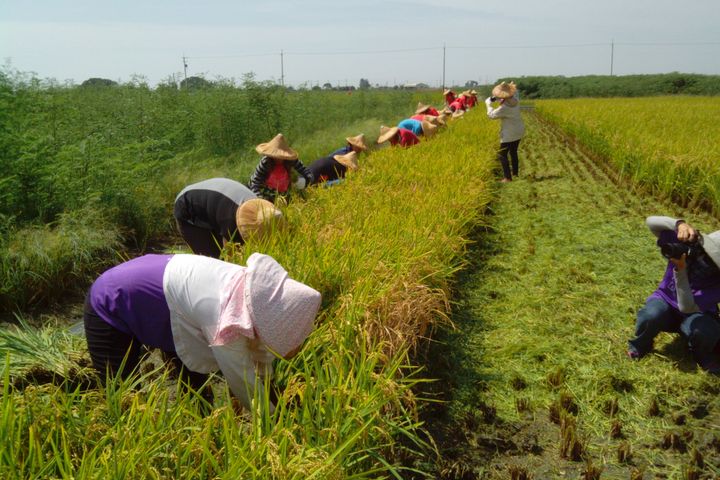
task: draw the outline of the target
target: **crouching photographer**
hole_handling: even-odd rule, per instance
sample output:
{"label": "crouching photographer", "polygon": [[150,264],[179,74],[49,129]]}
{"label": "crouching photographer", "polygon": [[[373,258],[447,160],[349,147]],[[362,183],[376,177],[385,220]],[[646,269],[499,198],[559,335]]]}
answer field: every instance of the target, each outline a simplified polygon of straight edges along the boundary
{"label": "crouching photographer", "polygon": [[658,287],[647,300],[645,305],[637,314],[635,337],[629,341],[628,356],[633,359],[637,359],[652,351],[654,339],[661,331],[679,333],[686,339],[696,362],[709,373],[720,375],[720,353],[717,347],[720,340],[720,321],[718,317],[718,305],[720,296],[720,230],[705,236],[682,220],[660,216],[651,216],[645,220],[650,230],[657,238],[657,244],[668,261],[665,273]]}

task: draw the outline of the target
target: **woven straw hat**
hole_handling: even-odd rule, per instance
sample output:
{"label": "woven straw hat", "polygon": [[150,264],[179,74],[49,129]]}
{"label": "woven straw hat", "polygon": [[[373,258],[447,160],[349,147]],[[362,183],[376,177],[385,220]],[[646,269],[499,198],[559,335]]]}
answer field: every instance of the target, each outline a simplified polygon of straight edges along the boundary
{"label": "woven straw hat", "polygon": [[362,133],[354,137],[347,137],[346,140],[350,145],[356,147],[362,151],[366,151],[368,147],[365,141],[365,137]]}
{"label": "woven straw hat", "polygon": [[422,125],[423,134],[426,138],[430,138],[431,137],[435,134],[438,127],[435,125],[431,123],[426,120],[421,121]]}
{"label": "woven straw hat", "polygon": [[459,109],[452,113],[451,118],[456,119],[461,117],[464,115],[464,111],[460,109]]}
{"label": "woven straw hat", "polygon": [[354,150],[344,155],[334,155],[333,158],[341,164],[351,170],[357,170],[359,166],[358,163],[358,155]]}
{"label": "woven straw hat", "polygon": [[432,106],[425,104],[421,103],[423,102],[418,102],[417,108],[416,109],[415,114],[421,114],[428,110]]}
{"label": "woven straw hat", "polygon": [[454,92],[450,89],[445,89],[443,93],[444,96],[450,94],[454,94]]}
{"label": "woven straw hat", "polygon": [[447,124],[447,114],[443,111],[440,116],[436,117],[435,121],[439,126],[443,126]]}
{"label": "woven straw hat", "polygon": [[321,304],[321,294],[310,287],[290,278],[287,271],[268,255],[254,253],[248,258],[244,294],[245,304],[251,317],[253,326],[261,341],[278,354],[284,356],[301,345],[313,329],[313,323]]}
{"label": "woven straw hat", "polygon": [[434,125],[438,125],[438,116],[430,115],[424,115],[423,119],[428,122]]}
{"label": "woven straw hat", "polygon": [[505,99],[509,98],[513,96],[517,90],[517,88],[514,82],[507,83],[503,81],[503,82],[495,86],[492,91],[492,96],[496,97],[500,99]]}
{"label": "woven straw hat", "polygon": [[261,154],[279,160],[296,160],[298,156],[297,152],[290,148],[286,140],[282,134],[277,134],[271,141],[257,145],[256,151]]}
{"label": "woven straw hat", "polygon": [[477,90],[476,92],[473,88],[469,93],[474,96],[477,95]]}
{"label": "woven straw hat", "polygon": [[244,240],[256,235],[262,237],[271,230],[273,222],[283,222],[284,218],[281,212],[269,201],[262,199],[251,199],[241,204],[236,211],[236,222],[238,230],[241,236]]}
{"label": "woven straw hat", "polygon": [[380,135],[377,140],[377,144],[381,144],[391,139],[398,133],[399,129],[398,127],[392,127],[380,126]]}

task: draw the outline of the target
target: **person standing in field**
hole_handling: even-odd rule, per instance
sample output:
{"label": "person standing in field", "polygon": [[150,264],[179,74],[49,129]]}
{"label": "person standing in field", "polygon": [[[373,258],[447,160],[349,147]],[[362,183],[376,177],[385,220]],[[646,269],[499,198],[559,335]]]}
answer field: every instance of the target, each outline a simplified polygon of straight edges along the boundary
{"label": "person standing in field", "polygon": [[355,152],[358,157],[361,153],[366,151],[368,147],[365,141],[365,137],[363,133],[353,137],[346,137],[347,144],[343,147],[339,148],[328,155],[330,157],[337,155],[345,155],[351,152]]}
{"label": "person standing in field", "polygon": [[380,131],[380,135],[377,140],[377,143],[380,144],[389,141],[392,146],[399,145],[406,148],[415,145],[419,143],[419,139],[412,131],[402,128],[381,126]]}
{"label": "person standing in field", "polygon": [[326,182],[332,182],[340,179],[344,179],[348,170],[353,171],[358,170],[358,154],[352,150],[344,155],[336,154],[321,158],[316,160],[307,167],[313,174],[315,184]]}
{"label": "person standing in field", "polygon": [[[492,96],[485,100],[488,118],[495,120],[501,120],[500,138],[501,144],[497,155],[503,170],[503,177],[502,182],[510,182],[513,176],[518,176],[519,168],[518,148],[525,131],[524,123],[522,119],[517,92],[517,88],[514,82],[503,82],[492,89]],[[491,103],[499,101],[499,106],[495,109]],[[509,155],[512,165],[508,161]]]}
{"label": "person standing in field", "polygon": [[174,215],[178,231],[195,254],[219,258],[222,247],[226,242],[232,241],[243,243],[252,235],[263,235],[273,227],[273,222],[282,220],[282,213],[266,200],[260,199],[246,186],[236,181],[225,178],[214,178],[186,186],[177,196],[174,205]]}
{"label": "person standing in field", "polygon": [[321,302],[320,292],[290,278],[287,271],[270,256],[254,253],[248,259],[246,267],[203,256],[186,254],[168,255],[148,254],[108,269],[92,285],[85,301],[84,324],[89,353],[94,367],[104,382],[107,374],[127,378],[136,370],[143,357],[143,346],[160,349],[178,370],[181,383],[192,388],[212,404],[213,394],[207,382],[209,373],[220,371],[233,394],[247,409],[252,407],[256,385],[262,385],[262,378],[272,376],[272,361],[278,356],[288,359],[295,355],[310,333]]}
{"label": "person standing in field", "polygon": [[282,134],[277,134],[270,142],[260,143],[255,150],[263,156],[251,177],[249,184],[250,189],[260,198],[273,202],[279,197],[288,198],[291,182],[291,168],[296,170],[299,176],[294,185],[296,189],[302,190],[314,180],[311,173],[298,158],[297,152],[290,147]]}
{"label": "person standing in field", "polygon": [[720,300],[720,231],[704,235],[682,220],[661,216],[650,216],[646,221],[648,227],[657,238],[657,244],[668,261],[664,275],[657,289],[647,299],[645,305],[637,314],[634,339],[629,340],[628,355],[631,359],[639,359],[652,351],[654,338],[661,332],[679,333],[685,338],[696,362],[704,371],[720,376],[720,322],[718,318],[718,304]]}

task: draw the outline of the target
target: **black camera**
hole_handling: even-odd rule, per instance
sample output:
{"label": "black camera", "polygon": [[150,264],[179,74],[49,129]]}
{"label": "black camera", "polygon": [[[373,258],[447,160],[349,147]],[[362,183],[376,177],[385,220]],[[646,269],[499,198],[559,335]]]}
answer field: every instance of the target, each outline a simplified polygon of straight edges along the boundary
{"label": "black camera", "polygon": [[703,252],[701,245],[698,243],[688,244],[680,242],[671,242],[660,245],[661,252],[664,257],[668,259],[674,259],[679,260],[684,253],[689,261],[699,256]]}
{"label": "black camera", "polygon": [[498,100],[497,97],[493,96],[490,97],[491,102],[496,102]]}

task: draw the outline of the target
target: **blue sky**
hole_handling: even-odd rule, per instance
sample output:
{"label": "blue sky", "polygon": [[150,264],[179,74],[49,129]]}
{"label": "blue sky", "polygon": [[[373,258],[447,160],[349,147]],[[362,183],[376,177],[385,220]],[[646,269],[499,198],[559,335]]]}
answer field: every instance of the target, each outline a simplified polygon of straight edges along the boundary
{"label": "blue sky", "polygon": [[136,1],[0,0],[0,59],[18,70],[36,72],[39,76],[79,82],[93,76],[125,81],[138,74],[152,83],[183,74],[182,55],[188,56],[188,75],[202,75],[208,78],[238,78],[252,70],[260,80],[280,80],[280,50],[284,51],[285,84],[324,83],[357,85],[361,77],[380,85],[411,82],[442,84],[443,43],[447,46],[445,60],[445,83],[491,82],[500,77],[528,75],[560,75],[607,74],[610,70],[610,42],[616,42],[613,63],[614,74],[677,72],[720,74],[720,0],[688,0],[681,4],[667,0],[553,0],[539,1],[519,0],[511,4],[466,0],[403,0],[348,2],[322,0],[288,1]]}

